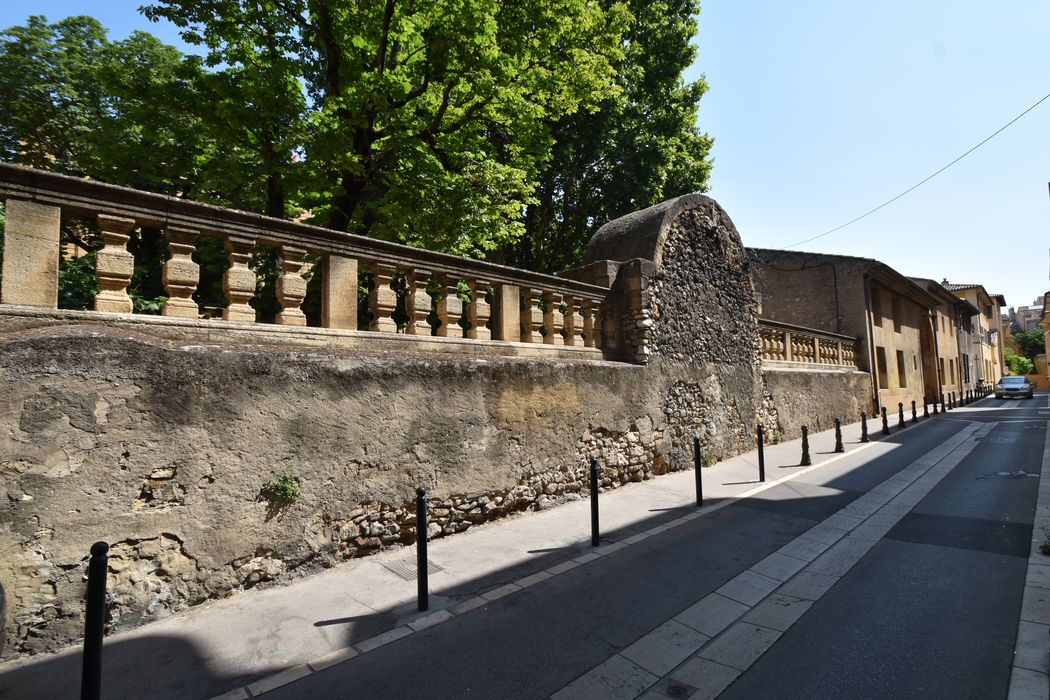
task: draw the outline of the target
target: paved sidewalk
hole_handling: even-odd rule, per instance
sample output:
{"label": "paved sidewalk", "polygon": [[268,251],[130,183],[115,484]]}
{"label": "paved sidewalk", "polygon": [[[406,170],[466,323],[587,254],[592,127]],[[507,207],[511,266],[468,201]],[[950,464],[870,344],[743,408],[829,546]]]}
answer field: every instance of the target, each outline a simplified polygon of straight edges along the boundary
{"label": "paved sidewalk", "polygon": [[[847,469],[845,459],[856,468],[899,447],[897,439],[879,440],[881,425],[872,418],[868,426],[873,443],[859,444],[860,423],[843,426],[846,455],[833,454],[834,434],[830,429],[810,436],[813,466],[800,468],[800,440],[765,447],[767,484],[758,483],[757,453],[753,451],[703,470],[705,507],[696,509],[693,471],[667,475],[603,493],[600,498],[602,546],[591,548],[589,503],[585,500],[480,526],[458,535],[429,542],[431,605],[426,614],[416,611],[415,547],[401,548],[347,563],[289,585],[245,593],[197,607],[169,618],[105,640],[104,694],[115,697],[135,697],[147,692],[154,697],[253,697],[451,619],[623,549],[801,475],[823,469]],[[71,649],[54,656],[0,665],[0,696],[76,697],[70,679],[79,677],[79,649]],[[758,574],[765,577],[785,561],[774,556]],[[863,537],[865,523],[855,522],[854,538]],[[888,488],[879,507],[895,496]],[[624,657],[645,655],[637,649]],[[921,421],[917,430],[936,421]],[[893,426],[892,436],[903,433]]]}

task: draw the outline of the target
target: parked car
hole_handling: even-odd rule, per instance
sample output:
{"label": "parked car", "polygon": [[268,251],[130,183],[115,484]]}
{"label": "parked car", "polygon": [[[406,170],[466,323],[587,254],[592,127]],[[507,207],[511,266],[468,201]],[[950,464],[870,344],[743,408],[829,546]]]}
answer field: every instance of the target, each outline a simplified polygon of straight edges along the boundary
{"label": "parked car", "polygon": [[1028,381],[1026,377],[1022,376],[1011,376],[1003,376],[995,386],[995,398],[1000,399],[1011,397],[1016,397],[1033,398],[1034,384]]}

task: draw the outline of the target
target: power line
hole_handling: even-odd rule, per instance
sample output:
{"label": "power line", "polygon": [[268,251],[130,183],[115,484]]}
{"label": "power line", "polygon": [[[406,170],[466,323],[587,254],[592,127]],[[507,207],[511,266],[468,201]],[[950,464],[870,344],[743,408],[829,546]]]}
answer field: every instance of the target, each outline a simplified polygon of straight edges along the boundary
{"label": "power line", "polygon": [[883,203],[847,222],[816,236],[791,244],[786,248],[792,248],[826,236],[861,220],[885,207],[908,194],[946,170],[979,148],[1033,110],[1043,102],[1050,98],[1050,92],[1021,113],[1016,116],[989,136],[947,164],[917,183]]}

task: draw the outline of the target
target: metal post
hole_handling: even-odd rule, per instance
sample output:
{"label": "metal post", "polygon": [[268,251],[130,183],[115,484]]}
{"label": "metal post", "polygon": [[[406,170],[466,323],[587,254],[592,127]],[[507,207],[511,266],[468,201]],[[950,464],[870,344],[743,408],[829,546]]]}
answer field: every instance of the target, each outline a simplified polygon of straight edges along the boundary
{"label": "metal post", "polygon": [[837,416],[834,420],[835,428],[835,445],[834,452],[839,453],[844,452],[844,448],[842,440],[841,425],[841,420]]}
{"label": "metal post", "polygon": [[808,430],[808,426],[805,425],[801,426],[802,436],[802,454],[800,464],[800,466],[810,466],[812,463],[809,449]]}
{"label": "metal post", "polygon": [[946,413],[948,409],[947,408],[945,397],[942,393],[940,396],[941,410],[942,413]]}
{"label": "metal post", "polygon": [[429,606],[429,598],[427,555],[428,516],[427,509],[426,490],[422,487],[418,487],[416,503],[417,577],[417,586],[418,610],[422,612],[427,610]]}
{"label": "metal post", "polygon": [[109,544],[101,541],[92,545],[90,549],[91,556],[89,561],[85,619],[85,631],[82,664],[81,698],[88,700],[99,700],[101,692],[101,666],[106,604],[106,591]]}
{"label": "metal post", "polygon": [[938,410],[938,402],[936,397],[935,396],[932,404],[933,408],[933,413],[934,415],[938,415],[939,411]]}
{"label": "metal post", "polygon": [[887,414],[885,406],[881,407],[882,431],[882,435],[890,435],[890,430],[888,424]]}
{"label": "metal post", "polygon": [[912,422],[913,424],[918,422],[917,412],[916,407],[916,401],[912,399],[911,404]]}
{"label": "metal post", "polygon": [[758,455],[759,477],[760,482],[765,482],[764,444],[764,430],[763,426],[759,425],[757,427],[757,443]]}
{"label": "metal post", "polygon": [[905,426],[904,409],[903,402],[898,402],[899,417],[898,428],[902,430]]}
{"label": "metal post", "polygon": [[868,434],[867,421],[868,418],[866,412],[861,412],[861,432],[860,443],[866,443],[870,441]]}
{"label": "metal post", "polygon": [[923,411],[923,418],[929,418],[929,412],[928,399],[924,394]]}
{"label": "metal post", "polygon": [[598,488],[598,463],[596,458],[592,457],[590,461],[590,494],[591,516],[592,542],[592,546],[599,546],[600,537],[599,532]]}
{"label": "metal post", "polygon": [[698,438],[694,437],[694,451],[695,473],[696,499],[697,508],[702,507],[703,503],[702,468],[702,458],[700,442]]}

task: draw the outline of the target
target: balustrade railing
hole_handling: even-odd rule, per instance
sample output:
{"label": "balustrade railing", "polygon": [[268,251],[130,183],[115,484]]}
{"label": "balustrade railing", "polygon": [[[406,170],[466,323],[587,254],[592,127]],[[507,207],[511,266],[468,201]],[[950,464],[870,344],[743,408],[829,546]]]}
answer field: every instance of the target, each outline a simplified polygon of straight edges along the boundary
{"label": "balustrade railing", "polygon": [[[599,321],[608,288],[425,250],[303,224],[6,164],[0,164],[0,198],[6,202],[5,244],[0,304],[57,308],[61,216],[84,216],[96,222],[101,242],[95,261],[99,291],[94,300],[94,311],[133,314],[133,301],[128,292],[137,262],[127,246],[135,230],[147,227],[160,231],[167,244],[160,277],[168,298],[159,311],[162,316],[203,320],[209,315],[193,297],[202,281],[196,255],[203,236],[221,240],[229,262],[221,283],[226,304],[220,321],[256,324],[256,310],[250,305],[257,288],[256,273],[248,263],[259,245],[277,251],[280,269],[276,285],[276,325],[305,326],[308,320],[301,307],[307,295],[307,276],[321,274],[320,327],[477,341],[498,341],[600,349],[603,336]],[[359,319],[359,285],[368,291]]]}
{"label": "balustrade railing", "polygon": [[760,320],[759,325],[761,356],[764,361],[777,361],[846,366],[856,366],[856,338],[767,320]]}

